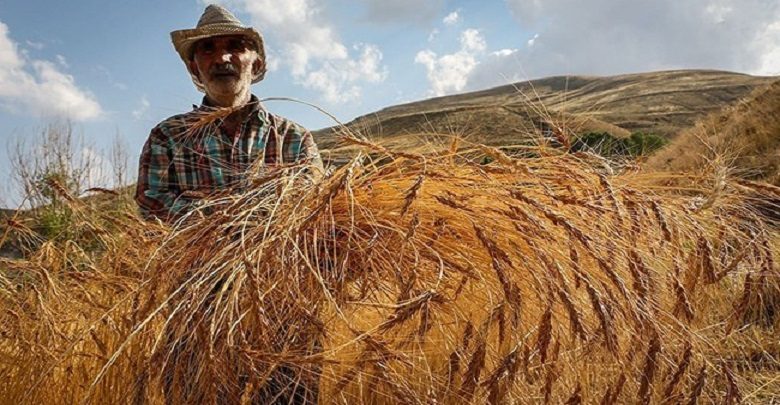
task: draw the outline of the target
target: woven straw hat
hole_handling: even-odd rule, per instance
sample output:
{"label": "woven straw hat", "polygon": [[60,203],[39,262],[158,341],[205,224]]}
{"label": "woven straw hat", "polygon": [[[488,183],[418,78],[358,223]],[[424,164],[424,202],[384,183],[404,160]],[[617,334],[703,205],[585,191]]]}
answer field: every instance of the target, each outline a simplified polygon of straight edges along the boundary
{"label": "woven straw hat", "polygon": [[171,38],[175,48],[188,70],[197,89],[205,93],[205,87],[190,70],[189,65],[192,55],[194,44],[198,41],[206,38],[225,35],[244,35],[250,40],[255,42],[259,57],[263,62],[262,69],[254,77],[252,83],[256,83],[262,80],[266,72],[264,44],[263,39],[259,32],[251,27],[244,26],[234,15],[224,8],[218,5],[207,6],[194,29],[179,30],[171,32]]}

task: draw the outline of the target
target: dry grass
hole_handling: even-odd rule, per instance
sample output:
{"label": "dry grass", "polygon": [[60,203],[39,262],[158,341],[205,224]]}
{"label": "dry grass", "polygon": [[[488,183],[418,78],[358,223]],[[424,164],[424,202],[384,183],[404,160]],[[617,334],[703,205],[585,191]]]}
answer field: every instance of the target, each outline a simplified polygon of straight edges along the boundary
{"label": "dry grass", "polygon": [[[685,191],[659,185],[661,176],[627,172],[611,175],[596,158],[539,150],[538,157],[516,160],[494,149],[468,145],[427,154],[398,153],[349,136],[348,141],[377,156],[360,155],[317,185],[302,181],[295,170],[285,169],[256,179],[254,188],[240,195],[212,196],[203,209],[212,213],[203,220],[197,211],[171,227],[141,222],[135,215],[114,215],[71,201],[84,241],[42,244],[24,260],[0,262],[0,397],[4,403],[165,403],[259,403],[319,384],[319,400],[326,403],[661,403],[762,402],[778,396],[780,381],[767,372],[778,370],[777,315],[780,302],[776,239],[744,200],[745,186],[724,178],[687,178]],[[486,154],[495,160],[489,165],[478,164]]]}
{"label": "dry grass", "polygon": [[740,102],[714,113],[703,119],[695,126],[681,132],[673,142],[650,158],[648,166],[656,169],[681,171],[710,170],[713,163],[718,163],[718,158],[727,160],[728,165],[738,170],[741,177],[756,179],[780,186],[780,136],[780,116],[777,112],[780,107],[780,79],[755,90]]}

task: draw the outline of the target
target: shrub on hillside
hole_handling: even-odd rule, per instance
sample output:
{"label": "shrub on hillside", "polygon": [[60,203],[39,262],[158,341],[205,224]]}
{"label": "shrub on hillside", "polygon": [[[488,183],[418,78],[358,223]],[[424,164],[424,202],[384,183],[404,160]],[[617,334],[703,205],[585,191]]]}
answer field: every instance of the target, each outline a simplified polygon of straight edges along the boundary
{"label": "shrub on hillside", "polygon": [[571,152],[590,151],[606,157],[614,157],[618,158],[625,157],[635,157],[646,156],[663,147],[668,141],[664,138],[658,135],[650,133],[634,132],[629,138],[618,138],[607,132],[588,132],[581,135],[577,136],[570,149]]}
{"label": "shrub on hillside", "polygon": [[667,139],[656,134],[639,132],[631,133],[630,138],[622,139],[630,156],[646,156],[651,154],[664,146],[668,143]]}
{"label": "shrub on hillside", "polygon": [[106,208],[112,210],[124,210],[130,201],[127,190],[121,188],[127,184],[128,165],[126,149],[117,136],[107,159],[82,137],[75,134],[72,124],[67,121],[47,123],[37,134],[18,139],[11,149],[11,181],[15,188],[14,193],[21,203],[21,208],[30,210],[24,211],[25,224],[43,240],[65,241],[85,237],[83,231],[74,226],[73,201],[81,198],[81,203],[100,203],[106,199],[88,197],[84,198],[86,193],[100,192],[117,193],[108,188],[118,187],[124,198],[113,200]]}

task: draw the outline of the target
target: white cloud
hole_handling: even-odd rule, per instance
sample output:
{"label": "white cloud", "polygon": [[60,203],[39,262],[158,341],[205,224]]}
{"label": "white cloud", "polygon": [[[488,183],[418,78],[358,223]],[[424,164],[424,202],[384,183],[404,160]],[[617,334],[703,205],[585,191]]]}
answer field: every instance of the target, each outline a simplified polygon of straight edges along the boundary
{"label": "white cloud", "polygon": [[460,33],[460,48],[457,52],[440,56],[431,50],[424,50],[417,53],[415,62],[424,66],[426,70],[428,80],[431,86],[430,95],[440,96],[465,91],[477,90],[528,79],[520,67],[521,50],[505,48],[489,52],[487,42],[478,29],[468,29]]}
{"label": "white cloud", "polygon": [[64,68],[69,68],[69,65],[66,58],[62,55],[58,54],[55,56],[58,64]]}
{"label": "white cloud", "polygon": [[761,57],[759,67],[753,72],[760,75],[780,75],[780,20],[768,26],[765,33],[761,37],[761,41],[767,41],[762,47],[766,49],[766,53]]}
{"label": "white cloud", "polygon": [[51,117],[66,117],[78,121],[89,120],[99,117],[102,113],[102,108],[91,93],[81,89],[76,85],[73,77],[60,71],[57,65],[51,62],[42,60],[29,60],[19,49],[18,45],[10,39],[8,27],[0,21],[0,101],[6,109],[16,113],[25,113]]}
{"label": "white cloud", "polygon": [[253,24],[261,29],[278,52],[278,66],[288,68],[297,84],[318,91],[327,102],[342,103],[360,98],[362,85],[384,81],[387,75],[387,69],[381,64],[382,54],[377,45],[367,44],[358,44],[352,47],[352,52],[339,39],[333,28],[328,24],[324,15],[314,0],[290,0],[283,2],[272,0],[230,0],[226,2],[249,14]]}
{"label": "white cloud", "polygon": [[281,57],[275,49],[265,44],[266,64],[267,72],[275,72],[279,70],[281,63]]}
{"label": "white cloud", "polygon": [[536,41],[539,37],[539,34],[535,34],[532,38],[527,41],[527,46],[529,47],[533,47]]}
{"label": "white cloud", "polygon": [[479,63],[477,58],[486,48],[486,42],[478,30],[474,29],[467,29],[460,34],[460,48],[456,53],[439,56],[431,50],[425,50],[418,52],[414,61],[424,66],[427,72],[427,77],[431,86],[431,94],[439,96],[461,91],[465,88],[468,82],[469,76]]}
{"label": "white cloud", "polygon": [[492,56],[501,57],[506,57],[514,54],[519,51],[516,49],[500,49],[502,50],[495,51],[491,53]]}
{"label": "white cloud", "polygon": [[381,52],[373,45],[360,44],[355,46],[355,49],[360,51],[360,56],[356,59],[347,59],[334,64],[326,63],[319,69],[307,72],[302,83],[307,87],[319,91],[325,100],[331,103],[342,103],[361,98],[361,90],[357,83],[361,81],[372,83],[377,83],[385,80],[387,72],[380,67],[382,56]]}
{"label": "white cloud", "polygon": [[486,50],[486,43],[483,37],[479,31],[475,29],[468,29],[461,33],[460,41],[463,49],[470,51],[475,51],[477,52]]}
{"label": "white cloud", "polygon": [[460,21],[459,10],[457,10],[448,14],[442,21],[445,25],[454,25],[458,23]]}
{"label": "white cloud", "polygon": [[720,4],[710,4],[705,7],[705,14],[707,14],[711,17],[713,22],[720,24],[725,22],[730,13],[734,10],[730,5]]}
{"label": "white cloud", "polygon": [[520,81],[528,79],[521,68],[519,60],[521,53],[520,49],[501,49],[486,54],[472,72],[469,76],[467,84],[463,90],[465,91],[478,90]]}
{"label": "white cloud", "polygon": [[434,41],[439,34],[440,33],[438,29],[433,29],[429,35],[427,41],[430,42]]}
{"label": "white cloud", "polygon": [[5,70],[18,69],[23,67],[24,63],[18,51],[18,46],[8,36],[8,30],[7,26],[0,22],[0,65],[3,69],[0,73],[1,75]]}
{"label": "white cloud", "polygon": [[38,42],[27,40],[24,42],[30,47],[37,50],[41,50],[44,48],[44,44],[42,42]]}
{"label": "white cloud", "polygon": [[143,118],[149,110],[150,104],[145,94],[141,99],[139,107],[131,112],[132,116],[137,120],[139,120]]}
{"label": "white cloud", "polygon": [[780,30],[771,28],[780,22],[780,2],[773,0],[660,0],[637,2],[629,2],[614,0],[596,0],[585,2],[574,0],[506,0],[508,7],[523,28],[540,34],[520,59],[523,67],[533,77],[561,74],[610,74],[680,68],[709,68],[754,73],[767,73],[779,71],[777,58],[780,51]]}

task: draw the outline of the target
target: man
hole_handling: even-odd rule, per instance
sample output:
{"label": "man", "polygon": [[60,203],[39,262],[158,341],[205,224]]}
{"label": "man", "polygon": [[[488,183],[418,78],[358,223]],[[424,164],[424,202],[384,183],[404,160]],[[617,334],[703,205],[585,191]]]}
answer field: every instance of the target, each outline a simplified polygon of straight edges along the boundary
{"label": "man", "polygon": [[[192,210],[202,198],[212,193],[239,190],[249,170],[261,167],[278,167],[297,162],[308,166],[311,175],[317,176],[322,173],[322,162],[311,134],[301,126],[264,110],[255,96],[251,94],[250,85],[263,80],[266,70],[265,54],[262,36],[253,28],[243,26],[237,18],[220,6],[208,5],[195,28],[171,32],[173,45],[186,66],[197,89],[205,93],[202,104],[191,112],[170,117],[153,128],[142,150],[135,198],[145,219],[156,217],[167,222],[173,221]],[[204,117],[219,112],[234,111],[214,124],[200,128]]]}
{"label": "man", "polygon": [[[202,105],[187,113],[173,116],[158,124],[152,131],[142,150],[135,198],[144,217],[170,222],[190,212],[204,196],[214,193],[235,192],[244,189],[248,177],[262,169],[300,164],[310,178],[322,175],[322,162],[311,134],[299,125],[265,111],[250,90],[250,85],[263,79],[266,69],[263,39],[255,29],[243,26],[230,12],[216,5],[208,5],[195,28],[171,32],[173,45],[185,64],[196,87],[205,94]],[[316,375],[305,376],[289,367],[279,367],[264,387],[253,395],[252,403],[317,403]],[[177,388],[170,386],[166,388],[166,397],[172,401]],[[222,117],[213,125],[203,125],[205,117]],[[236,381],[239,386],[247,381]]]}

